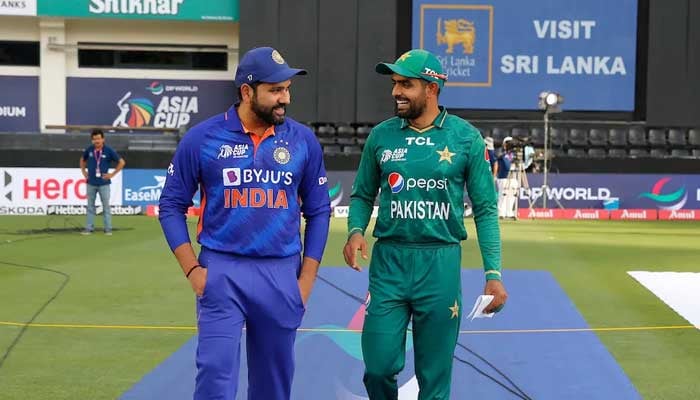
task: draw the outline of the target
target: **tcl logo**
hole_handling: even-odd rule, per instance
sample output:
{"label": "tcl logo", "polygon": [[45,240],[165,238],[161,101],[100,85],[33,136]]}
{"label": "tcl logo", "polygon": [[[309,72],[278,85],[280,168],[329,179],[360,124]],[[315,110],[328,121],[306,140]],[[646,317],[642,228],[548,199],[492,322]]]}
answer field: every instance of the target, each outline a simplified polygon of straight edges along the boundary
{"label": "tcl logo", "polygon": [[63,199],[67,199],[76,197],[82,200],[86,199],[86,179],[70,179],[60,180],[53,178],[48,179],[28,178],[23,179],[23,200],[37,200],[46,199],[50,200]]}

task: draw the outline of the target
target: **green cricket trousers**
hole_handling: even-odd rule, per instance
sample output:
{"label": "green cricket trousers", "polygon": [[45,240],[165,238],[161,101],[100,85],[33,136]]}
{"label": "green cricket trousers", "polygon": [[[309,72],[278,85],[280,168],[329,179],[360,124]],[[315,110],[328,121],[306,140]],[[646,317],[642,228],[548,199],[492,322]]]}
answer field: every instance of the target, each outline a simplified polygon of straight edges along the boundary
{"label": "green cricket trousers", "polygon": [[380,240],[374,245],[369,271],[369,289],[367,310],[362,335],[362,348],[365,365],[364,383],[371,400],[398,400],[397,374],[405,367],[406,329],[411,318],[416,377],[420,388],[418,400],[449,400],[454,349],[458,338],[461,316],[461,245],[402,244]]}

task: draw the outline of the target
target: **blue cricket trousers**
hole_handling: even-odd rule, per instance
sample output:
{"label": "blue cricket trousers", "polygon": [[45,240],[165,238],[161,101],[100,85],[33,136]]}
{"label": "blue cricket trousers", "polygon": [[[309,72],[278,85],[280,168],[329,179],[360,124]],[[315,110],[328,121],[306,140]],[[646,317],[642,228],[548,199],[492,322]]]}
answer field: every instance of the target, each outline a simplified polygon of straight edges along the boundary
{"label": "blue cricket trousers", "polygon": [[237,392],[240,362],[240,345],[242,329],[245,324],[248,368],[248,400],[290,400],[294,368],[294,345],[297,329],[300,325],[305,310],[297,283],[301,265],[300,255],[283,258],[254,258],[213,251],[203,247],[198,260],[208,271],[205,288],[202,296],[197,298],[198,343],[196,359],[197,371],[194,400],[235,400]]}

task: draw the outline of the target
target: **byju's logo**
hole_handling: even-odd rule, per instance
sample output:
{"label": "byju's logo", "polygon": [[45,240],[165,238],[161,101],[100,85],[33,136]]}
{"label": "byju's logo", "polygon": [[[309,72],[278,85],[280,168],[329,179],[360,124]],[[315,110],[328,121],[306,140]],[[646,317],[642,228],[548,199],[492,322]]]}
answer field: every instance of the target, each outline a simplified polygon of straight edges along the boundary
{"label": "byju's logo", "polygon": [[241,172],[240,168],[226,168],[222,170],[223,176],[223,180],[224,186],[239,186],[241,183]]}
{"label": "byju's logo", "polygon": [[666,177],[657,181],[653,186],[651,192],[645,192],[640,194],[639,197],[648,198],[658,203],[657,205],[660,209],[669,210],[678,210],[684,207],[687,201],[688,195],[685,186],[682,186],[674,192],[662,194],[662,190],[667,183],[671,181],[671,178]]}

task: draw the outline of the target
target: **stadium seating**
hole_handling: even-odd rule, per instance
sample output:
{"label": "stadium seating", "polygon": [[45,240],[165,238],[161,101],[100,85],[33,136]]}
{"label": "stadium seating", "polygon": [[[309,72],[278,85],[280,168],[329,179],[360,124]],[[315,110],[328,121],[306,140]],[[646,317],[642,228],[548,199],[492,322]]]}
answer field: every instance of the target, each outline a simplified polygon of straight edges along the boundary
{"label": "stadium seating", "polygon": [[665,157],[669,155],[668,152],[665,148],[661,148],[655,147],[656,148],[651,148],[650,152],[650,156],[655,157]]}
{"label": "stadium seating", "polygon": [[643,128],[635,127],[630,129],[628,133],[628,144],[634,148],[647,148],[648,144],[646,137],[646,133]]}
{"label": "stadium seating", "polygon": [[[550,128],[551,152],[552,157],[599,158],[642,158],[646,157],[665,158],[686,158],[691,157],[700,158],[700,128],[686,130],[679,128],[648,128],[638,125],[625,127],[619,126],[611,128],[603,126],[588,127],[584,126],[554,126]],[[331,155],[355,155],[360,153],[372,128],[371,124],[339,124],[320,123],[311,124],[326,154]],[[512,121],[501,127],[490,122],[485,127],[477,123],[475,125],[484,137],[491,136],[494,140],[496,147],[500,147],[503,139],[507,136],[518,137],[527,137],[533,146],[541,149],[544,145],[544,130],[542,126],[512,126]],[[159,149],[158,144],[148,143],[149,149]],[[79,148],[84,145],[85,139],[81,138]]]}
{"label": "stadium seating", "polygon": [[492,130],[492,137],[494,138],[494,142],[497,147],[500,147],[502,144],[502,140],[507,136],[511,136],[510,130],[509,130],[502,128],[497,127]]}
{"label": "stadium seating", "polygon": [[614,128],[609,131],[608,141],[611,147],[616,148],[620,148],[627,147],[628,143],[627,142],[627,130],[620,128]]}
{"label": "stadium seating", "polygon": [[558,148],[563,149],[568,143],[568,129],[564,128],[560,128],[550,128],[550,137],[552,148]]}
{"label": "stadium seating", "polygon": [[648,150],[640,148],[631,148],[629,152],[629,156],[634,158],[637,157],[637,158],[642,157],[647,157],[650,155]]}
{"label": "stadium seating", "polygon": [[606,149],[602,148],[590,148],[588,151],[588,156],[592,157],[593,158],[604,158],[608,155]]}
{"label": "stadium seating", "polygon": [[531,138],[532,145],[535,147],[543,147],[544,145],[544,129],[539,127],[535,127],[530,130]]}
{"label": "stadium seating", "polygon": [[624,158],[628,157],[627,151],[623,148],[610,148],[608,151],[608,156],[612,158]]}
{"label": "stadium seating", "polygon": [[679,149],[685,149],[687,145],[686,137],[686,133],[684,130],[676,129],[670,129],[668,135],[668,140],[669,144],[672,148]]}
{"label": "stadium seating", "polygon": [[574,128],[570,131],[569,138],[569,143],[573,146],[582,148],[587,147],[588,143],[588,131],[584,129]]}
{"label": "stadium seating", "polygon": [[666,134],[665,130],[657,129],[649,129],[648,140],[649,144],[653,147],[660,148],[665,148],[667,145]]}
{"label": "stadium seating", "polygon": [[608,131],[601,129],[591,129],[589,135],[589,142],[592,147],[597,147],[608,148]]}
{"label": "stadium seating", "polygon": [[568,149],[566,154],[571,157],[586,157],[586,153],[585,149],[581,148],[575,148],[573,147]]}

